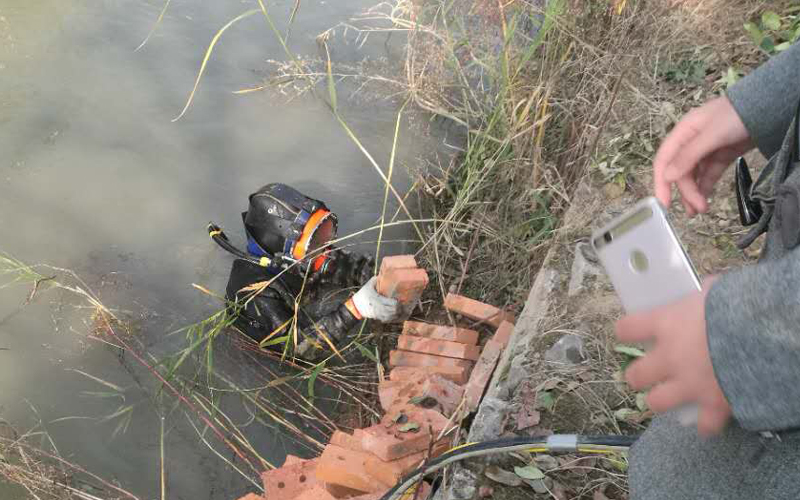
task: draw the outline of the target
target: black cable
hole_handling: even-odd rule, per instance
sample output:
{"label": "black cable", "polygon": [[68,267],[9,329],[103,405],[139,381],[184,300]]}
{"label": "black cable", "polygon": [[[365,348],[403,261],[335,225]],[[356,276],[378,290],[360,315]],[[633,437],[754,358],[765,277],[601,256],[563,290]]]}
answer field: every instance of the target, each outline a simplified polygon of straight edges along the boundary
{"label": "black cable", "polygon": [[606,435],[584,436],[578,436],[578,444],[596,445],[620,447],[631,447],[639,437],[638,435],[629,436],[617,435]]}

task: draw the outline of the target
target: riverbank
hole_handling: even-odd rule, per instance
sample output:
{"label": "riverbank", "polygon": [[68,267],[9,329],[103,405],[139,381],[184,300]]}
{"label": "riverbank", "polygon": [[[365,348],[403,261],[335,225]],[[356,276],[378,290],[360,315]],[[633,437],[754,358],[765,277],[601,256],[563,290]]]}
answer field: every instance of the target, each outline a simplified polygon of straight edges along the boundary
{"label": "riverbank", "polygon": [[[683,113],[722,92],[737,79],[774,53],[774,44],[753,44],[753,25],[768,39],[797,22],[790,2],[633,2],[617,1],[609,4],[566,2],[554,12],[554,22],[529,60],[516,46],[507,26],[520,26],[520,10],[493,10],[488,15],[505,42],[497,60],[498,75],[526,75],[514,84],[486,87],[491,104],[481,119],[471,122],[466,151],[436,174],[422,177],[420,194],[434,218],[446,221],[429,229],[425,255],[438,278],[437,301],[448,291],[459,291],[484,301],[521,312],[510,346],[495,373],[491,387],[477,415],[467,423],[465,442],[553,433],[636,434],[644,430],[652,416],[641,394],[632,393],[621,381],[622,369],[639,351],[616,344],[612,324],[621,314],[618,301],[586,243],[591,230],[651,192],[651,161],[660,141]],[[540,469],[546,473],[544,490],[535,492],[498,472],[497,467],[508,472],[524,462],[513,456],[491,461],[474,461],[451,471],[447,494],[456,499],[490,496],[502,498],[627,498],[627,459],[623,454],[604,457],[542,457]],[[756,260],[758,247],[740,253],[733,244],[743,230],[738,224],[731,177],[725,177],[711,213],[688,221],[676,204],[675,225],[702,276]],[[577,345],[578,358],[557,359],[559,341]],[[518,8],[548,18],[541,7],[514,4]],[[522,116],[528,119],[524,135],[514,126]],[[764,26],[776,22],[776,13],[781,29]],[[503,129],[499,142],[491,133]]]}
{"label": "riverbank", "polygon": [[[440,306],[450,291],[520,313],[513,348],[504,356],[485,404],[476,416],[464,419],[456,436],[463,441],[512,435],[557,432],[637,433],[647,425],[648,411],[616,378],[627,357],[614,342],[610,325],[619,313],[610,290],[579,245],[591,227],[649,192],[648,167],[660,139],[683,112],[724,89],[731,80],[766,57],[755,48],[740,24],[760,16],[767,3],[780,13],[787,2],[702,3],[623,1],[608,2],[464,2],[454,6],[436,1],[384,4],[360,19],[362,35],[395,31],[408,36],[402,71],[379,80],[408,111],[419,110],[449,124],[443,155],[411,165],[413,189],[402,198],[415,216],[420,258],[433,278],[417,319],[453,324]],[[151,452],[135,478],[163,497],[208,490],[201,481],[178,482],[169,462],[184,443],[169,440],[182,434],[201,450],[186,455],[200,458],[227,488],[218,497],[259,488],[258,474],[281,462],[286,446],[298,447],[305,458],[317,455],[332,432],[374,425],[379,417],[377,387],[400,328],[369,325],[342,353],[348,363],[290,365],[221,334],[230,318],[220,313],[178,332],[179,346],[151,358],[145,340],[95,314],[87,343],[103,343],[121,361],[107,370],[113,377],[122,366],[138,379],[127,392],[108,387],[125,383],[104,374],[80,390],[105,390],[114,407],[93,411],[92,437],[103,423],[102,436],[125,434],[136,396],[145,430],[119,447],[137,452],[145,435]],[[606,459],[540,457],[542,498],[626,497],[624,456]],[[719,211],[690,223],[679,217],[679,230],[703,273],[739,264],[745,259],[731,245],[738,230],[730,202]],[[478,462],[447,473],[442,492],[527,499],[534,493],[525,485],[507,486]],[[544,353],[567,332],[577,335],[586,347],[581,362],[565,370],[545,362]],[[350,129],[338,113],[335,86],[351,76],[324,69],[294,79],[328,88],[321,93],[352,137],[369,135],[370,130]],[[109,487],[81,497],[48,480],[45,473],[64,474],[51,466],[35,477],[70,498],[112,498],[119,495]],[[386,165],[366,164],[361,143],[346,143],[352,162],[391,177],[395,154]],[[184,293],[192,279],[224,284],[226,270],[175,280],[173,273],[162,273]],[[201,301],[186,298],[195,310],[221,306],[213,292],[199,286]],[[361,180],[383,193],[384,185],[361,172],[346,187],[360,194]],[[206,255],[210,244],[201,233],[195,246],[187,245],[180,255]],[[320,36],[321,66],[339,53]],[[162,428],[159,437],[156,423],[171,414],[185,426]],[[380,221],[408,215],[393,205]],[[512,472],[515,458],[506,457],[497,467]],[[262,109],[250,104],[254,124],[262,121]],[[228,222],[238,227],[238,212],[232,209]],[[364,214],[352,227],[360,227],[373,214]],[[16,440],[0,434],[4,446]],[[193,63],[184,81],[195,76]],[[281,435],[279,444],[264,438]],[[58,464],[46,456],[41,463]]]}

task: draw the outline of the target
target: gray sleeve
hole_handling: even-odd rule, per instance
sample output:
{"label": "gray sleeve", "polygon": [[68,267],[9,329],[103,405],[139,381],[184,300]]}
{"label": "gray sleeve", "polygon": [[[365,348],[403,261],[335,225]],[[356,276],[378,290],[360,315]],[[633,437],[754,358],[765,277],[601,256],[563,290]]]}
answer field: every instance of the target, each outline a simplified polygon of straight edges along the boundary
{"label": "gray sleeve", "polygon": [[744,428],[755,431],[787,429],[800,426],[800,246],[780,259],[757,264],[721,276],[713,285],[706,299],[706,319],[709,348],[715,374],[737,420]]}
{"label": "gray sleeve", "polygon": [[767,158],[772,157],[778,150],[800,99],[800,43],[795,43],[792,47],[774,57],[730,88],[727,95],[762,154]]}

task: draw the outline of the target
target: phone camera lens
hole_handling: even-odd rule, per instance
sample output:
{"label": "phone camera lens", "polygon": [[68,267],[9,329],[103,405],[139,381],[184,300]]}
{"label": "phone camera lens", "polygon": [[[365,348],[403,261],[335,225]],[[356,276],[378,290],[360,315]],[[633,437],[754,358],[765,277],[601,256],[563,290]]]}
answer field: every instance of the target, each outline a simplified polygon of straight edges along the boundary
{"label": "phone camera lens", "polygon": [[612,236],[610,232],[606,232],[603,236],[604,240],[607,244],[612,242]]}

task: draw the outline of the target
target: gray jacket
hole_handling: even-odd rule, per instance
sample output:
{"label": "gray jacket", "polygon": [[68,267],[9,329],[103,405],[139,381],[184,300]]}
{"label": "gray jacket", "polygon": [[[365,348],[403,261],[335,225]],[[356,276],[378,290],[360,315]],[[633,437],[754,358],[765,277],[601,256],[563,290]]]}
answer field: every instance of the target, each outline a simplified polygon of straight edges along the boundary
{"label": "gray jacket", "polygon": [[[800,498],[800,432],[793,430],[800,428],[800,168],[795,169],[791,134],[787,135],[800,99],[800,43],[774,58],[730,89],[728,96],[760,150],[770,161],[769,167],[755,185],[764,191],[759,198],[765,201],[765,214],[752,236],[768,229],[765,249],[759,263],[722,275],[709,292],[706,303],[706,319],[709,347],[715,374],[732,408],[735,422],[719,437],[703,440],[698,438],[694,429],[682,427],[668,414],[657,418],[630,452],[630,479],[632,499],[673,499]],[[772,431],[771,438],[758,431]]]}
{"label": "gray jacket", "polygon": [[791,205],[800,202],[794,193],[800,186],[800,169],[793,169],[794,133],[787,133],[800,101],[800,43],[770,61],[730,90],[729,98],[761,151],[771,162],[769,172],[772,176],[768,183],[774,190],[767,196],[772,202],[766,209],[765,217],[770,218],[765,250],[759,263],[722,276],[709,293],[706,306],[707,324],[710,351],[716,375],[740,425],[749,430],[782,430],[800,426],[800,248],[798,239],[791,234],[800,235],[800,221],[790,216]]}

